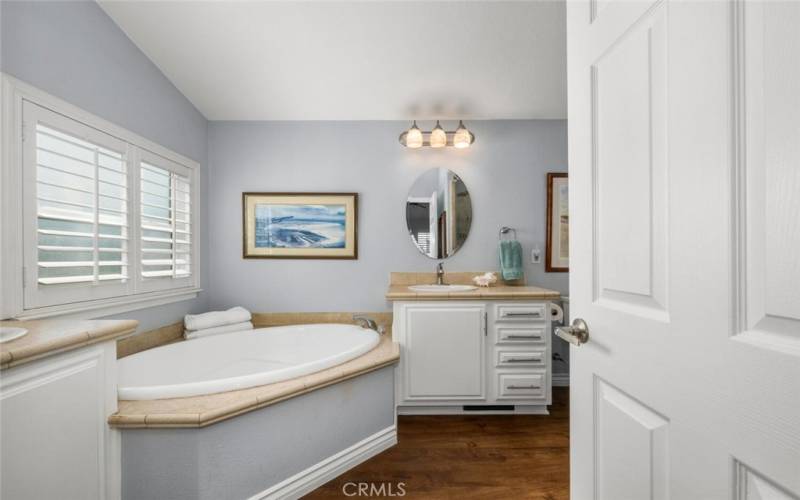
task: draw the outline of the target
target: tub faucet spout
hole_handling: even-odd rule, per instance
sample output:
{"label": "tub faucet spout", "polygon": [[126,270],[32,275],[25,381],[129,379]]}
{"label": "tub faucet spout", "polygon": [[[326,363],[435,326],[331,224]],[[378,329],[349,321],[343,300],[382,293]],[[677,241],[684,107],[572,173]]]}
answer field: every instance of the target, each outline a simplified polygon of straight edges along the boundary
{"label": "tub faucet spout", "polygon": [[372,319],[366,316],[354,315],[353,320],[357,322],[364,328],[373,329],[371,330],[379,331],[377,323]]}

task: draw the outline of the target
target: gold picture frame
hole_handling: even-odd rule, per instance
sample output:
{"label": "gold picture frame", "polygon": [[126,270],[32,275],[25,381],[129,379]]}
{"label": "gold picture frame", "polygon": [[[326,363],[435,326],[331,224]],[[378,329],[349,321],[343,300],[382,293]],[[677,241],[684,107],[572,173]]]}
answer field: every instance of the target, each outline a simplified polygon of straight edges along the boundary
{"label": "gold picture frame", "polygon": [[358,193],[282,193],[244,192],[242,196],[243,222],[243,259],[358,259],[357,235]]}
{"label": "gold picture frame", "polygon": [[568,173],[547,173],[547,210],[546,233],[545,272],[569,272],[569,223],[568,200]]}

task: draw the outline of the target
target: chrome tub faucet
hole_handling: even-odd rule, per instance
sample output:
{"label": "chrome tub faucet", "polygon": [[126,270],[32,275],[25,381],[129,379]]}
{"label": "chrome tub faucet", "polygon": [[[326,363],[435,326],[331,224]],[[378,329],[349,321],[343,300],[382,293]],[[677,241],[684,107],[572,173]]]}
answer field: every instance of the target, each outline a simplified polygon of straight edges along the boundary
{"label": "chrome tub faucet", "polygon": [[363,328],[371,329],[377,332],[382,335],[387,331],[383,325],[378,325],[376,321],[368,316],[358,315],[354,315],[352,319],[356,322]]}

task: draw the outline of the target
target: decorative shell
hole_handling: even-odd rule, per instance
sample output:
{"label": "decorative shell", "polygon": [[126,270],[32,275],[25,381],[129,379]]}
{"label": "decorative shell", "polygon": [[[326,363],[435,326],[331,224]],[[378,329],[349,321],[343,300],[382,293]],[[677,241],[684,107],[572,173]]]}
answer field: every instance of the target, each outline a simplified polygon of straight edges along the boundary
{"label": "decorative shell", "polygon": [[491,272],[488,272],[482,275],[476,276],[473,278],[473,282],[478,286],[484,287],[488,287],[497,281],[497,277],[495,273]]}

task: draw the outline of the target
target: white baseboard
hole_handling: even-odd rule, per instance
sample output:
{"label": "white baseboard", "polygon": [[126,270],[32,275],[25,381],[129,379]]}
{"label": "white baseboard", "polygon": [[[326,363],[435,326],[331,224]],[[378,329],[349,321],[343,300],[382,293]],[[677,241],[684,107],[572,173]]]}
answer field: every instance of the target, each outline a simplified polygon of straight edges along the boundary
{"label": "white baseboard", "polygon": [[501,415],[524,414],[547,415],[549,412],[546,405],[523,405],[508,403],[515,407],[514,410],[475,410],[467,411],[463,410],[462,406],[398,406],[397,411],[398,415]]}
{"label": "white baseboard", "polygon": [[397,431],[396,426],[392,425],[372,435],[342,451],[312,466],[253,496],[249,500],[297,499],[319,487],[350,469],[383,451],[397,444]]}
{"label": "white baseboard", "polygon": [[552,386],[557,387],[569,387],[569,373],[552,373]]}

